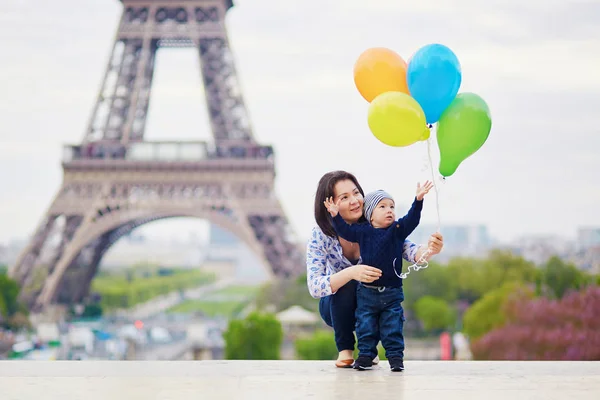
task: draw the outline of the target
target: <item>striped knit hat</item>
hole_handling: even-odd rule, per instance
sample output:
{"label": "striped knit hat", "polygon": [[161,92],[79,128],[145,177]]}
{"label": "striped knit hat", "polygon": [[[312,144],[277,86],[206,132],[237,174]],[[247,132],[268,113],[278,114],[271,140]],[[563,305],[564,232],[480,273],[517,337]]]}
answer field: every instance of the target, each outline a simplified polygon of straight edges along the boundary
{"label": "striped knit hat", "polygon": [[368,222],[370,223],[372,214],[375,208],[380,201],[384,199],[390,199],[394,201],[393,197],[388,193],[382,190],[377,190],[367,194],[364,199],[364,214]]}

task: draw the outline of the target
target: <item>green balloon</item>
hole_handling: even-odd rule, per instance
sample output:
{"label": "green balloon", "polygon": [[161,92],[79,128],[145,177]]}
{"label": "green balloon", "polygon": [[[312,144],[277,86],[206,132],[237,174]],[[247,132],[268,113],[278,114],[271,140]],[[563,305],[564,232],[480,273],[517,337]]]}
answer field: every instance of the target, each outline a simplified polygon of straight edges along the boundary
{"label": "green balloon", "polygon": [[439,171],[442,176],[447,177],[453,175],[460,164],[467,158],[473,154],[484,144],[488,137],[491,129],[491,116],[489,108],[485,101],[479,96],[473,93],[459,93],[441,116],[438,122],[437,133],[437,138],[440,154],[440,160]]}

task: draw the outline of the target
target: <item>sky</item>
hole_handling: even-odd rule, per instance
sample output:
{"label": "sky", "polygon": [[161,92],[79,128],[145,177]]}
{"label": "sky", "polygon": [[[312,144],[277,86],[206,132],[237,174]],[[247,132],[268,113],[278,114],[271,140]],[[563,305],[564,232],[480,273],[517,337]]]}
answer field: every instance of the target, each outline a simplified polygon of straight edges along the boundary
{"label": "sky", "polygon": [[[600,1],[500,0],[411,0],[237,0],[225,20],[254,134],[259,143],[274,145],[276,155],[276,191],[294,230],[300,239],[307,238],[314,223],[312,208],[318,179],[329,170],[342,169],[355,173],[365,190],[386,189],[404,209],[412,201],[417,181],[431,179],[425,142],[402,148],[387,147],[373,137],[367,125],[367,105],[353,85],[353,64],[361,53],[371,47],[389,47],[407,60],[420,46],[439,42],[453,49],[462,66],[461,92],[475,92],[487,102],[492,112],[492,131],[485,145],[444,182],[438,181],[441,228],[446,224],[486,224],[492,236],[504,242],[526,235],[558,235],[574,238],[579,226],[600,226],[600,186],[598,181],[600,138],[599,118],[600,102]],[[0,179],[4,193],[0,198],[0,243],[25,238],[33,231],[61,183],[61,146],[81,141],[101,83],[122,7],[118,0],[3,0],[0,4],[0,36],[6,38],[0,57]],[[158,52],[146,134],[148,140],[210,140],[210,133],[197,53],[192,49],[165,49]],[[206,231],[206,222],[188,221],[150,223],[147,229],[156,234],[189,236],[189,231]],[[422,223],[437,222],[434,192],[426,196]],[[434,170],[439,159],[435,137],[431,138]]]}

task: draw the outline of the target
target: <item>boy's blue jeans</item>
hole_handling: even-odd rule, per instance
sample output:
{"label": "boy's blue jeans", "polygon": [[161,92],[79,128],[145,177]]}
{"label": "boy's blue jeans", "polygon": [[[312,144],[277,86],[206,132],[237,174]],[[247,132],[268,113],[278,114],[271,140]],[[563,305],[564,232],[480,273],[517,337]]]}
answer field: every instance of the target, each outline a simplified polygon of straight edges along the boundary
{"label": "boy's blue jeans", "polygon": [[377,347],[380,338],[386,353],[386,358],[398,357],[403,359],[405,346],[403,333],[404,313],[401,304],[404,299],[403,288],[386,287],[379,289],[366,287],[362,284],[357,284],[356,332],[358,344],[359,356],[365,356],[373,358],[378,354]]}

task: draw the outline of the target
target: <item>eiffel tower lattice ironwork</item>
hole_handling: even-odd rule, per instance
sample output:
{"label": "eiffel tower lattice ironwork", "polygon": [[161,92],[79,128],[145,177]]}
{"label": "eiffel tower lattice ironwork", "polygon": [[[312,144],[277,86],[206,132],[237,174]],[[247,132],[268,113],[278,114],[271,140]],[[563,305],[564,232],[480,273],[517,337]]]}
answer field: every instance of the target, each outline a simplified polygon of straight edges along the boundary
{"label": "eiffel tower lattice ironwork", "polygon": [[[38,311],[51,304],[80,302],[89,294],[90,284],[106,251],[119,239],[139,226],[159,219],[184,216],[203,218],[234,233],[249,246],[276,277],[300,275],[304,268],[303,256],[274,190],[275,171],[273,147],[258,144],[254,139],[237,80],[224,22],[225,14],[233,5],[232,0],[122,0],[123,10],[113,48],[99,94],[81,144],[64,146],[62,184],[26,247],[11,270],[11,274],[21,285],[21,299]],[[214,142],[149,142],[144,140],[144,130],[150,97],[155,57],[158,49],[173,46],[195,47],[199,53],[203,81]]]}

